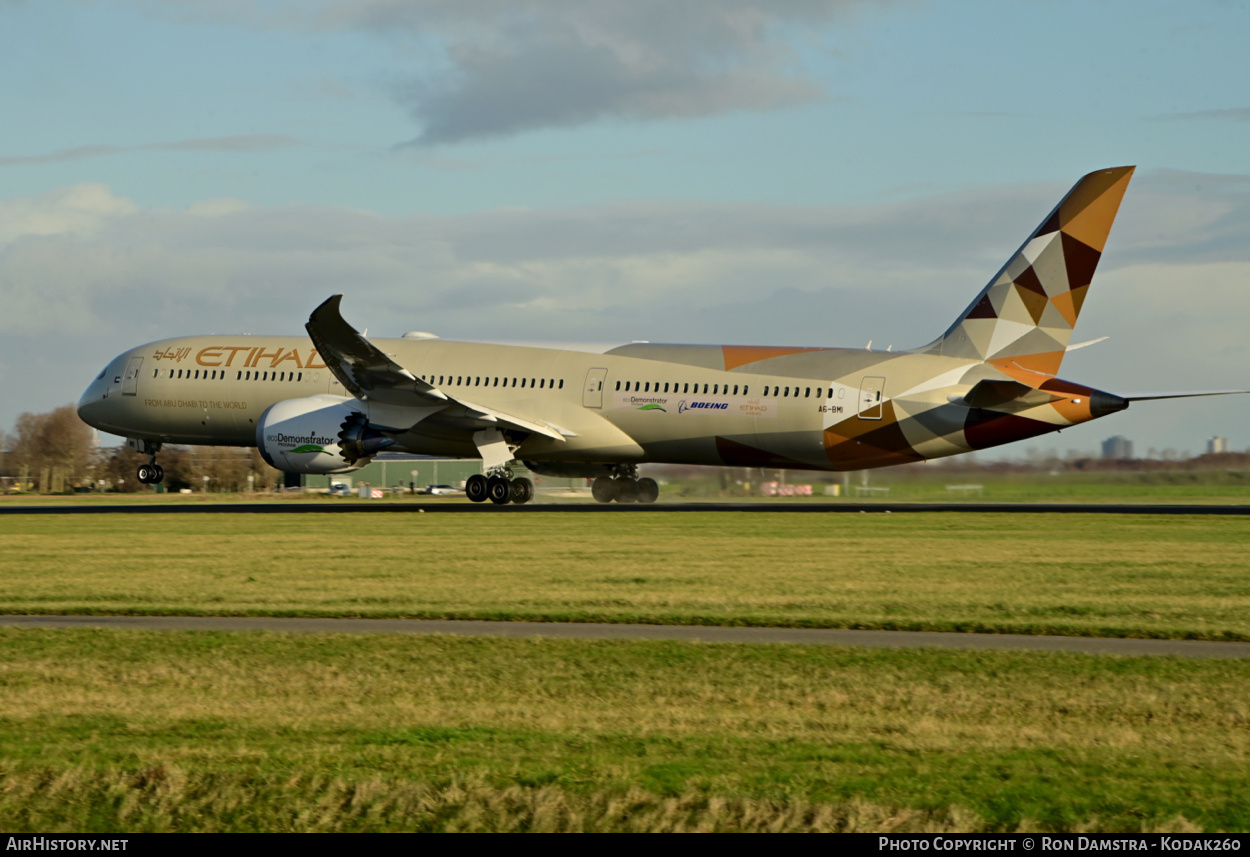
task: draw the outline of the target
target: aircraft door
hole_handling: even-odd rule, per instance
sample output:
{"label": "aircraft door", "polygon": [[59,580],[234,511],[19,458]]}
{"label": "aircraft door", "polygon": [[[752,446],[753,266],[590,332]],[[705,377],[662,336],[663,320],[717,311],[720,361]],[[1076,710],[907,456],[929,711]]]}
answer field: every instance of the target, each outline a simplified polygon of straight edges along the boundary
{"label": "aircraft door", "polygon": [[143,359],[141,356],[132,356],[127,365],[123,376],[122,387],[122,395],[133,396],[137,395],[137,381],[140,369]]}
{"label": "aircraft door", "polygon": [[881,420],[883,415],[883,394],[885,381],[885,377],[867,376],[862,379],[859,402],[859,418],[866,420]]}
{"label": "aircraft door", "polygon": [[604,368],[591,368],[588,372],[583,390],[583,406],[589,408],[602,408],[603,390],[604,384],[608,370]]}

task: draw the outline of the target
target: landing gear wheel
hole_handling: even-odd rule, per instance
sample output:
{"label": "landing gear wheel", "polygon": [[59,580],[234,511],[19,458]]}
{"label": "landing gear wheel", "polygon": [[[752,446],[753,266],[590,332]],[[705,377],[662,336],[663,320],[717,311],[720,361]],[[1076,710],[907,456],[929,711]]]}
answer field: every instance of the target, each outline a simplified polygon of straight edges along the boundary
{"label": "landing gear wheel", "polygon": [[659,487],[657,482],[653,479],[645,477],[640,479],[635,482],[637,502],[644,504],[650,504],[655,502],[659,495]]}
{"label": "landing gear wheel", "polygon": [[158,484],[162,482],[164,477],[164,472],[163,467],[157,464],[154,464],[150,466],[155,472],[155,476],[151,480],[153,484]]}
{"label": "landing gear wheel", "polygon": [[155,480],[154,468],[149,465],[145,464],[139,466],[137,470],[137,479],[142,484],[152,484]]}
{"label": "landing gear wheel", "polygon": [[521,477],[511,481],[511,502],[515,504],[524,504],[530,501],[534,495],[534,489],[533,482],[527,478]]}
{"label": "landing gear wheel", "polygon": [[617,488],[616,483],[612,478],[605,476],[599,476],[593,482],[591,488],[593,497],[597,502],[606,504],[617,498]]}
{"label": "landing gear wheel", "polygon": [[485,501],[488,497],[488,481],[486,477],[479,473],[469,477],[466,483],[466,495],[470,501],[477,503]]}
{"label": "landing gear wheel", "polygon": [[638,501],[638,486],[635,480],[627,478],[618,478],[614,480],[616,487],[616,499],[618,503],[632,503]]}
{"label": "landing gear wheel", "polygon": [[487,492],[491,502],[500,505],[507,504],[511,499],[511,483],[505,478],[501,476],[492,476],[487,481]]}

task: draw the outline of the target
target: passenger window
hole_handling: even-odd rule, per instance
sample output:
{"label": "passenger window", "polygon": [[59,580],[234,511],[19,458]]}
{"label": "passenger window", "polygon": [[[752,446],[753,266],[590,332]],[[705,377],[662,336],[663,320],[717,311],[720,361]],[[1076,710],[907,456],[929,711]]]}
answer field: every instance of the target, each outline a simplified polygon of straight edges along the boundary
{"label": "passenger window", "polygon": [[703,393],[706,394],[708,393],[709,385],[704,383],[703,388]]}
{"label": "passenger window", "polygon": [[619,380],[616,383],[615,388],[616,392],[621,390],[621,383]]}
{"label": "passenger window", "polygon": [[545,389],[545,379],[540,379],[539,386],[540,389]]}
{"label": "passenger window", "polygon": [[563,387],[563,379],[560,379],[559,382],[558,389],[562,389]]}
{"label": "passenger window", "polygon": [[743,387],[743,394],[744,396],[749,394],[748,389],[748,388],[745,384]]}
{"label": "passenger window", "polygon": [[810,398],[811,394],[811,388],[809,387],[805,389],[805,397]]}
{"label": "passenger window", "polygon": [[532,389],[535,385],[535,379],[531,377],[530,382],[530,386]]}
{"label": "passenger window", "polygon": [[236,380],[242,380],[242,376],[243,374],[241,370],[240,369],[237,373]]}
{"label": "passenger window", "polygon": [[297,382],[302,381],[302,372],[298,373],[297,374]]}
{"label": "passenger window", "polygon": [[733,392],[734,395],[737,395],[738,391],[738,385],[734,385]]}
{"label": "passenger window", "polygon": [[644,392],[649,392],[650,390],[650,382],[646,382],[644,388]]}
{"label": "passenger window", "polygon": [[789,393],[789,387],[785,387],[784,390],[783,397],[788,397]]}
{"label": "passenger window", "polygon": [[626,381],[628,382],[625,382],[625,391],[629,392],[631,388],[630,386],[630,382]]}

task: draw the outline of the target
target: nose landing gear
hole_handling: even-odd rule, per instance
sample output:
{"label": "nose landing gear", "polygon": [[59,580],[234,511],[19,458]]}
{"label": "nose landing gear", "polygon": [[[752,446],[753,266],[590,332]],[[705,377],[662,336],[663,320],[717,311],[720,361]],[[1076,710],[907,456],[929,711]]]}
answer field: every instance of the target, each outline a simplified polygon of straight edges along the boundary
{"label": "nose landing gear", "polygon": [[162,467],[154,462],[148,464],[140,465],[137,471],[137,477],[139,482],[143,484],[158,484],[162,482],[164,477],[164,471]]}
{"label": "nose landing gear", "polygon": [[148,462],[137,469],[137,479],[142,484],[158,484],[162,482],[165,474],[163,469],[156,461],[156,453],[160,451],[162,446],[161,442],[130,438],[127,442],[127,447],[131,449],[148,455]]}

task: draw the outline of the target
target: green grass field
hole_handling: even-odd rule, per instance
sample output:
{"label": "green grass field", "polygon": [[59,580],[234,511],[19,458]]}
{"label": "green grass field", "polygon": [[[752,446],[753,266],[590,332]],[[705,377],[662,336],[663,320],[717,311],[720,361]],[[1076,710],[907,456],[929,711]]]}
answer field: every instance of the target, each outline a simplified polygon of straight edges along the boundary
{"label": "green grass field", "polygon": [[[279,830],[939,830],[1245,830],[1249,827],[1250,661],[1028,653],[536,639],[0,629],[0,828],[16,831]],[[1250,640],[1250,523],[1241,518],[1101,515],[660,513],[494,515],[271,514],[30,516],[5,518],[0,563],[0,612],[454,617],[891,628]]]}
{"label": "green grass field", "polygon": [[281,830],[1244,830],[1250,827],[1250,804],[1245,799],[1250,743],[1250,662],[1029,653],[436,637],[0,629],[0,827],[10,831]]}
{"label": "green grass field", "polygon": [[620,515],[282,515],[8,517],[5,521],[4,551],[0,553],[0,612],[348,616],[763,625],[1250,640],[1250,521],[1223,517],[932,513],[797,515],[757,513],[656,513]]}

